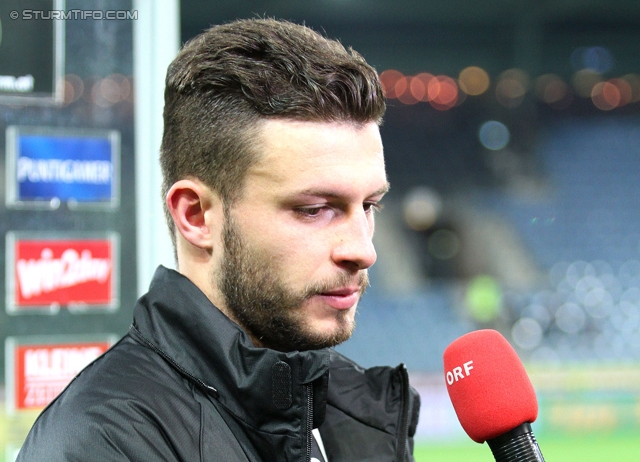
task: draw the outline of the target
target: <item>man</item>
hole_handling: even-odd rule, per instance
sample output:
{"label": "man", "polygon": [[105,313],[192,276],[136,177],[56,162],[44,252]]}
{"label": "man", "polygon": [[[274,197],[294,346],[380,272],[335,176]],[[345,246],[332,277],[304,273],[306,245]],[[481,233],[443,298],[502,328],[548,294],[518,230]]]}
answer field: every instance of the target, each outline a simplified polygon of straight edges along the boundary
{"label": "man", "polygon": [[131,331],[108,352],[83,371],[37,420],[18,457],[19,461],[291,461],[411,461],[419,403],[404,367],[363,369],[329,348],[347,339],[352,334],[357,303],[367,284],[367,270],[377,258],[372,244],[375,209],[388,188],[378,126],[386,108],[377,74],[360,56],[300,25],[257,18],[214,27],[186,45],[168,69],[165,95],[164,130],[161,152],[166,210],[177,257],[178,272],[159,267],[147,294],[137,302]]}

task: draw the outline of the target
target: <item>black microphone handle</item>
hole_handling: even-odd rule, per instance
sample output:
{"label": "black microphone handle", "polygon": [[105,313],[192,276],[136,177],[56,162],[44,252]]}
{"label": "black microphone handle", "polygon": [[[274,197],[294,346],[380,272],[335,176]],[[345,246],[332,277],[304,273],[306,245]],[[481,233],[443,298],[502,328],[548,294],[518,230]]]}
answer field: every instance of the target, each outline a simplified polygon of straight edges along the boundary
{"label": "black microphone handle", "polygon": [[494,456],[496,462],[545,462],[529,423],[524,423],[500,436],[487,441],[488,444]]}

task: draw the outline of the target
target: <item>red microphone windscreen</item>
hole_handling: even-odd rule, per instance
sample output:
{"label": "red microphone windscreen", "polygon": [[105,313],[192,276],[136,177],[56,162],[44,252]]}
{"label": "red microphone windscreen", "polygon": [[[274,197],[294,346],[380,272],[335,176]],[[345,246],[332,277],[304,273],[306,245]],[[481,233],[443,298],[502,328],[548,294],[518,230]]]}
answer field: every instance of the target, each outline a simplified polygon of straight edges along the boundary
{"label": "red microphone windscreen", "polygon": [[518,355],[505,338],[497,331],[488,329],[471,332],[457,339],[448,346],[444,353],[444,367],[447,390],[460,423],[471,439],[479,443],[499,436],[526,422],[533,422],[537,418],[538,406],[534,389]]}

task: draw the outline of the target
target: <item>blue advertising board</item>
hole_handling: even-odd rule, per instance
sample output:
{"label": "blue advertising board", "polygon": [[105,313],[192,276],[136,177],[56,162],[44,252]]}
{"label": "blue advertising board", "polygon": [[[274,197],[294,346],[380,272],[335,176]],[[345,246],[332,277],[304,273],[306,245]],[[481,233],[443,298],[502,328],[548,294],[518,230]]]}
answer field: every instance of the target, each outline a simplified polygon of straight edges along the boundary
{"label": "blue advertising board", "polygon": [[36,208],[55,209],[62,203],[66,203],[71,208],[114,208],[118,206],[120,135],[116,130],[95,130],[9,126],[7,130],[7,192],[6,196],[7,208]]}

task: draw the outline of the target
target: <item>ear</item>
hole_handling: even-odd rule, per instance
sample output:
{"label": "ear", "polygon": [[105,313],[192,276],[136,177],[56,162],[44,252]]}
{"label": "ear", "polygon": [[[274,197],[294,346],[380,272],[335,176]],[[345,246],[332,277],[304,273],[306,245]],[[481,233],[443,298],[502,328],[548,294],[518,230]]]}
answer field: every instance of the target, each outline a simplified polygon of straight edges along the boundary
{"label": "ear", "polygon": [[222,210],[221,203],[217,195],[201,182],[197,180],[183,179],[173,184],[166,196],[166,204],[175,224],[177,230],[187,242],[198,248],[205,250],[212,250],[215,237],[214,227],[221,224],[215,222],[215,213],[216,209]]}

